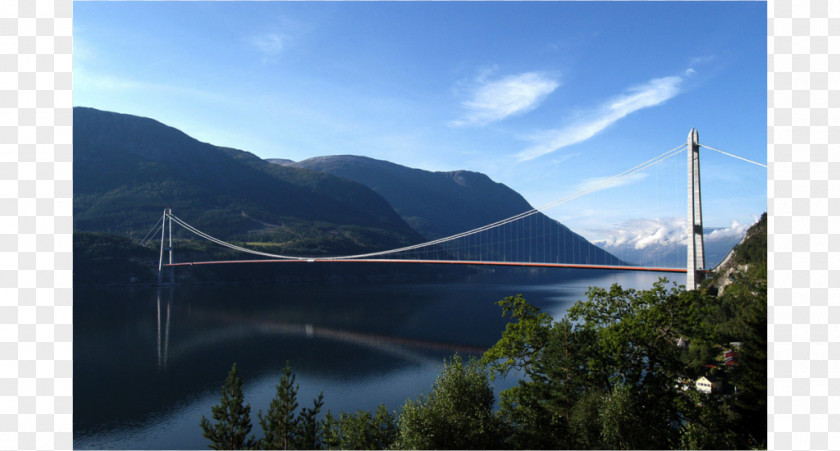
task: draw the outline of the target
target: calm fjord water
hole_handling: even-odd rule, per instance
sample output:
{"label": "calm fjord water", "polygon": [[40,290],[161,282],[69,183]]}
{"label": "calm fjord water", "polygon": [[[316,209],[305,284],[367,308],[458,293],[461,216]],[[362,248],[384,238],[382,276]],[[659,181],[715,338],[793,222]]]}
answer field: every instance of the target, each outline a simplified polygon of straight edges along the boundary
{"label": "calm fjord water", "polygon": [[[443,359],[457,352],[463,356],[478,355],[498,340],[506,323],[495,301],[518,293],[557,319],[577,300],[584,299],[588,286],[607,287],[613,283],[640,289],[649,288],[660,274],[557,270],[537,281],[525,277],[509,283],[489,276],[442,282],[364,282],[302,283],[266,286],[76,289],[74,295],[74,447],[84,449],[207,449],[199,424],[202,414],[210,419],[212,405],[218,402],[220,389],[234,361],[244,381],[245,398],[252,408],[253,433],[260,434],[256,412],[267,409],[283,367],[289,362],[300,386],[298,403],[308,407],[319,392],[324,391],[324,412],[372,410],[382,402],[391,410],[398,410],[406,400],[428,392],[442,366]],[[497,392],[516,383],[513,378],[497,381]],[[684,284],[684,276],[671,275],[667,278]]]}

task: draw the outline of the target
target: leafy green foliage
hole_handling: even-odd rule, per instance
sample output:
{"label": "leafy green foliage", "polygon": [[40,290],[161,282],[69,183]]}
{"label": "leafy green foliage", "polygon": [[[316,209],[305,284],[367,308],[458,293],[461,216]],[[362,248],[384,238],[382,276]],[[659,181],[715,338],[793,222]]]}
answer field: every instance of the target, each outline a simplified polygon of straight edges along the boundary
{"label": "leafy green foliage", "polygon": [[[570,442],[570,448],[581,449],[602,449],[607,448],[602,444],[601,431],[601,423],[602,405],[605,403],[606,393],[600,390],[586,390],[575,403],[571,406],[568,419],[569,425],[567,441]],[[554,437],[554,443],[558,442],[560,438]],[[547,448],[550,446],[539,446],[538,448]]]}
{"label": "leafy green foliage", "polygon": [[733,400],[732,409],[736,415],[738,425],[748,438],[745,442],[739,443],[739,446],[762,447],[766,436],[767,350],[766,328],[767,324],[767,301],[766,280],[749,274],[742,274],[738,282],[726,290],[723,297],[727,304],[734,305],[732,317],[721,325],[722,336],[742,343],[739,352],[739,365],[732,370],[732,384],[739,388]]}
{"label": "leafy green foliage", "polygon": [[[736,252],[734,260],[747,269],[731,274],[732,283],[720,298],[703,291],[689,291],[660,279],[651,289],[638,291],[614,285],[608,289],[590,287],[586,298],[569,309],[566,317],[556,322],[518,296],[499,301],[504,315],[512,318],[498,343],[486,352],[483,360],[496,374],[505,375],[515,368],[524,374],[518,385],[502,393],[500,416],[510,430],[507,445],[513,448],[700,448],[751,448],[764,446],[763,436],[766,429],[766,271],[766,238],[759,222]],[[709,371],[706,365],[717,362],[721,364],[715,375],[728,381],[724,392],[708,395],[695,391],[693,380]],[[726,368],[718,358],[731,342],[740,342],[738,365]]]}
{"label": "leafy green foliage", "polygon": [[[520,297],[508,298],[500,302],[505,314],[517,321],[509,323],[499,342],[485,354],[484,359],[500,375],[513,368],[521,369],[525,376],[515,388],[503,393],[502,415],[515,428],[510,440],[512,447],[522,448],[621,447],[670,447],[674,438],[668,435],[669,424],[680,420],[671,407],[658,405],[662,394],[670,393],[680,365],[676,341],[690,330],[696,329],[692,322],[698,311],[676,286],[667,291],[662,280],[649,291],[625,290],[616,285],[608,289],[590,288],[587,302],[579,302],[568,311],[568,317],[556,322]],[[633,431],[625,429],[624,417],[644,413],[644,424],[632,424]]]}
{"label": "leafy green foliage", "polygon": [[456,355],[447,363],[427,396],[407,401],[400,412],[398,436],[395,446],[401,449],[491,449],[502,447],[502,427],[493,412],[494,397],[487,372],[476,360],[471,360],[465,365],[460,357]]}
{"label": "leafy green foliage", "polygon": [[737,429],[737,416],[733,410],[731,400],[727,397],[705,395],[695,391],[686,394],[692,403],[683,406],[684,411],[689,412],[687,416],[691,418],[691,421],[686,422],[680,430],[680,449],[727,449],[746,448],[744,441],[747,435]]}
{"label": "leafy green foliage", "polygon": [[531,305],[519,294],[502,300],[497,303],[503,310],[502,316],[510,317],[512,321],[508,323],[502,337],[497,344],[487,351],[482,358],[482,363],[491,365],[491,369],[502,374],[506,374],[512,369],[520,369],[531,366],[539,357],[541,350],[545,347],[551,327],[551,319],[548,314],[540,313],[538,308]]}
{"label": "leafy green foliage", "polygon": [[212,416],[216,423],[212,423],[203,416],[200,423],[204,437],[210,440],[209,448],[217,450],[249,449],[254,447],[255,443],[253,436],[248,435],[252,428],[250,417],[250,406],[245,404],[242,386],[242,380],[238,375],[235,362],[229,373],[221,392],[221,400],[219,404],[212,407]]}
{"label": "leafy green foliage", "polygon": [[369,412],[360,410],[354,413],[342,413],[337,419],[329,411],[323,420],[324,444],[327,449],[389,449],[393,444],[397,435],[396,415],[388,410],[384,405],[380,404],[373,415]]}
{"label": "leafy green foliage", "polygon": [[[499,342],[485,354],[483,361],[498,374],[506,374],[512,369],[519,369],[524,376],[516,386],[502,393],[501,417],[510,429],[508,444],[511,448],[552,448],[661,449],[689,446],[707,447],[756,446],[759,428],[765,425],[762,421],[752,424],[766,405],[758,399],[767,395],[763,379],[766,355],[745,344],[752,343],[761,350],[765,342],[760,327],[766,320],[766,298],[744,284],[728,292],[723,300],[695,291],[687,292],[681,287],[666,288],[666,282],[661,280],[648,290],[626,290],[614,284],[610,289],[592,288],[587,293],[588,300],[577,303],[567,311],[567,317],[556,322],[518,296],[500,301],[504,314],[512,318]],[[743,352],[752,356],[742,360],[732,373],[732,383],[738,386],[737,394],[702,395],[694,390],[692,382],[684,390],[681,381],[692,381],[696,377],[698,355],[708,355],[735,337],[745,341]],[[720,309],[728,309],[733,314],[723,323],[714,321]],[[681,338],[693,343],[694,350],[678,347]]]}

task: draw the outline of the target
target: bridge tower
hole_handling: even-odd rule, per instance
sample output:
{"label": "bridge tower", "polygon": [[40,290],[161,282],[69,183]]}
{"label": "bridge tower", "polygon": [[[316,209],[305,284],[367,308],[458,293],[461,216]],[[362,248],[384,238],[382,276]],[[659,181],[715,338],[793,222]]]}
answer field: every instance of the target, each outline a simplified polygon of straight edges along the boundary
{"label": "bridge tower", "polygon": [[[164,252],[168,250],[169,264],[174,263],[174,249],[172,243],[172,233],[171,212],[171,208],[165,208],[163,214],[161,232],[161,239],[160,254],[158,278],[158,285],[162,285],[162,281],[164,258]],[[169,283],[174,283],[174,267],[170,267],[169,276]],[[168,230],[168,246],[165,245],[165,239],[167,228]]]}
{"label": "bridge tower", "polygon": [[688,164],[688,202],[687,233],[688,237],[687,254],[687,268],[686,289],[693,290],[697,288],[697,284],[703,279],[704,273],[699,271],[705,267],[703,230],[701,199],[699,151],[700,147],[698,131],[693,127],[688,136],[687,144]]}

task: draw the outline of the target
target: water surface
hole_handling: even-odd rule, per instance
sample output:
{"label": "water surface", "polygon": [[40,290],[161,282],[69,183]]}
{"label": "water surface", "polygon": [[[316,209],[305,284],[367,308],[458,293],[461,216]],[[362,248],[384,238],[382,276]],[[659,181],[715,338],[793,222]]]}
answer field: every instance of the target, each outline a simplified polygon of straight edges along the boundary
{"label": "water surface", "polygon": [[[471,277],[455,281],[415,282],[362,282],[302,283],[267,286],[77,289],[74,293],[74,447],[117,449],[208,449],[198,424],[203,414],[209,418],[230,367],[235,361],[244,380],[245,399],[252,407],[254,433],[260,434],[256,413],[267,409],[286,361],[294,369],[300,389],[297,396],[301,406],[311,406],[312,399],[323,390],[326,412],[373,410],[380,402],[397,411],[406,400],[428,392],[441,368],[443,360],[456,352],[464,356],[478,355],[498,340],[506,323],[495,301],[518,293],[557,319],[577,300],[584,299],[587,287],[618,283],[625,287],[647,288],[660,276],[652,273],[621,273],[556,269],[547,277]],[[497,382],[497,391],[516,383],[512,378]]]}

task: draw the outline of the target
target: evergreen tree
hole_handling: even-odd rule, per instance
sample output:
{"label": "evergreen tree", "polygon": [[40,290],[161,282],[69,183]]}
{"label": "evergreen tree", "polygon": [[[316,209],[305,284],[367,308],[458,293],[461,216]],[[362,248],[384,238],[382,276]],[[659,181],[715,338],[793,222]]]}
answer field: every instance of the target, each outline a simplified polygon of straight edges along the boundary
{"label": "evergreen tree", "polygon": [[295,383],[295,377],[287,361],[277,388],[276,396],[271,401],[268,411],[264,417],[261,409],[258,415],[260,424],[264,433],[264,438],[259,442],[262,449],[291,449],[296,445],[296,441],[300,419],[294,415],[298,405],[296,398],[298,387]]}
{"label": "evergreen tree", "polygon": [[340,421],[328,410],[321,424],[321,428],[323,435],[323,447],[328,450],[337,449],[350,449],[341,446],[340,426]]}
{"label": "evergreen tree", "polygon": [[317,418],[323,405],[323,391],[313,401],[313,408],[303,408],[298,417],[298,430],[295,439],[295,448],[300,449],[319,449],[321,445],[322,437],[321,425]]}
{"label": "evergreen tree", "polygon": [[225,384],[222,388],[220,404],[212,406],[212,414],[215,424],[211,424],[203,415],[200,423],[204,437],[210,440],[209,448],[217,450],[248,449],[254,448],[255,442],[253,436],[248,436],[252,427],[250,419],[250,405],[244,404],[244,399],[242,387],[242,380],[237,373],[236,364],[234,363],[227,377]]}
{"label": "evergreen tree", "polygon": [[390,448],[396,439],[397,433],[397,418],[395,414],[389,411],[384,404],[380,404],[375,412],[373,420],[373,441],[377,449],[383,449]]}

